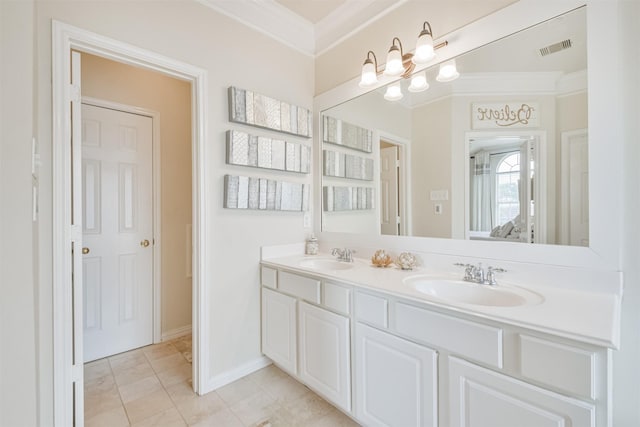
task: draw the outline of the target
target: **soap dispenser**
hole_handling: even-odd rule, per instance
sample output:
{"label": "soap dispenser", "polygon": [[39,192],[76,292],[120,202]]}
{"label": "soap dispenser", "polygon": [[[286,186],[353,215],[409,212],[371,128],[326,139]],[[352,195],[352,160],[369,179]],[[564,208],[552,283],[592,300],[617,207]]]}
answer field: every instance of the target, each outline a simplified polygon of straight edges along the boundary
{"label": "soap dispenser", "polygon": [[318,241],[314,234],[311,234],[307,240],[306,239],[305,250],[305,254],[308,255],[317,255],[319,246]]}

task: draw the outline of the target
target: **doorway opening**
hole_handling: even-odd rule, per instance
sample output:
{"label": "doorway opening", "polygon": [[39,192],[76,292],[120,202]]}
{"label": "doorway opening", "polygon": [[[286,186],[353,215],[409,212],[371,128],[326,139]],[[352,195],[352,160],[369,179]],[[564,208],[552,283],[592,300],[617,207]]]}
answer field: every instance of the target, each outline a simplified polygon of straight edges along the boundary
{"label": "doorway opening", "polygon": [[[204,186],[203,148],[205,139],[206,93],[206,71],[190,65],[111,39],[54,21],[52,42],[53,62],[53,277],[54,317],[54,425],[71,425],[84,418],[83,369],[84,296],[82,258],[83,238],[82,145],[81,66],[79,60],[80,52],[147,70],[187,82],[190,94],[189,108],[191,117],[188,121],[190,136],[188,140],[190,162],[193,168],[190,178],[191,188],[191,224],[183,234],[190,232],[192,255],[189,270],[192,276],[192,321],[193,351],[192,382],[194,391],[200,394],[207,392],[206,376],[201,364],[207,357],[206,310],[202,309],[206,298],[207,267],[204,262],[204,243],[201,237],[206,229]],[[124,167],[124,181],[136,175],[132,168],[128,175]],[[158,327],[155,339],[161,340]]]}
{"label": "doorway opening", "polygon": [[410,210],[408,194],[409,179],[409,165],[407,161],[409,148],[408,144],[400,138],[389,135],[379,135],[379,168],[380,172],[379,179],[380,209],[380,231],[382,235],[411,235]]}

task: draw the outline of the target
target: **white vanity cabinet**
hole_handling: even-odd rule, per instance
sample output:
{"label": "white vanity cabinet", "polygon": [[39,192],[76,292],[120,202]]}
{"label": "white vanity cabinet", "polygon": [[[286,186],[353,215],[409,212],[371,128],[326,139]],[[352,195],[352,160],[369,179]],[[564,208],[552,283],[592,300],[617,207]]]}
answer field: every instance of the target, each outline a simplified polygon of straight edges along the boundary
{"label": "white vanity cabinet", "polygon": [[297,302],[295,298],[271,290],[263,287],[262,292],[262,352],[275,362],[283,369],[293,375],[297,373],[297,342],[296,307]]}
{"label": "white vanity cabinet", "polygon": [[318,391],[327,398],[347,412],[351,412],[350,349],[350,323],[349,318],[312,305],[304,302],[299,302],[299,375],[303,382]]}
{"label": "white vanity cabinet", "polygon": [[351,322],[348,316],[350,312],[350,289],[333,283],[285,271],[280,271],[262,266],[262,352],[280,367],[349,414],[352,408],[351,385]]}
{"label": "white vanity cabinet", "polygon": [[559,427],[572,426],[587,427],[596,425],[596,413],[594,404],[561,395],[476,365],[454,357],[449,357],[449,406],[450,426],[496,427]]}
{"label": "white vanity cabinet", "polygon": [[483,318],[462,310],[455,311],[392,293],[340,282],[329,274],[297,273],[294,269],[262,266],[262,346],[264,354],[288,372],[366,426],[410,427],[414,426],[471,427],[602,427],[610,425],[608,371],[611,355],[607,348],[498,320]]}
{"label": "white vanity cabinet", "polygon": [[354,360],[355,380],[355,415],[358,421],[368,426],[400,426],[404,427],[437,426],[437,385],[437,353],[433,350],[368,326],[358,322],[355,329],[355,356]]}

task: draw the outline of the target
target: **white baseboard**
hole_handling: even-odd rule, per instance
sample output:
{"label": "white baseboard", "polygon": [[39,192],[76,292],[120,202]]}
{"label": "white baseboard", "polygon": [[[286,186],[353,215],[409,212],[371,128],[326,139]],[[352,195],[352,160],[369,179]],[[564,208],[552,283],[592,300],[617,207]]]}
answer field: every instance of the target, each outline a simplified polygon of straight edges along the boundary
{"label": "white baseboard", "polygon": [[210,378],[206,386],[206,390],[203,390],[203,394],[210,392],[235,381],[256,371],[272,364],[271,360],[264,356],[258,358],[236,368],[218,375],[212,378]]}
{"label": "white baseboard", "polygon": [[162,342],[182,337],[183,336],[192,334],[192,325],[188,325],[183,327],[178,328],[168,331],[162,333],[161,340]]}

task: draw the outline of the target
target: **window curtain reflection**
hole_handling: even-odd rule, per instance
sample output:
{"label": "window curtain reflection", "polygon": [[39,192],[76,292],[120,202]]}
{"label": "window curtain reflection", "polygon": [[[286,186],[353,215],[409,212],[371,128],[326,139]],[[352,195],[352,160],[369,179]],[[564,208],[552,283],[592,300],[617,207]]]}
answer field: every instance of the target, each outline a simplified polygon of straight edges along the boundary
{"label": "window curtain reflection", "polygon": [[479,151],[470,159],[471,165],[471,189],[470,193],[471,197],[471,220],[470,229],[476,231],[491,231],[493,222],[492,201],[495,196],[491,182],[491,161],[489,153],[485,151]]}

